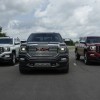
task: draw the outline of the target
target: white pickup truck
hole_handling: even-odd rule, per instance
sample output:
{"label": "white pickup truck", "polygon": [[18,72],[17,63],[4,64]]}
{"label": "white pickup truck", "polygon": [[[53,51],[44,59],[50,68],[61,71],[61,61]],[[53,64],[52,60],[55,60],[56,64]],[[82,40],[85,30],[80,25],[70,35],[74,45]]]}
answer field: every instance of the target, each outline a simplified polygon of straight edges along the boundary
{"label": "white pickup truck", "polygon": [[19,38],[15,38],[5,37],[0,37],[0,62],[8,62],[13,65],[16,63],[16,60],[19,56],[20,42]]}

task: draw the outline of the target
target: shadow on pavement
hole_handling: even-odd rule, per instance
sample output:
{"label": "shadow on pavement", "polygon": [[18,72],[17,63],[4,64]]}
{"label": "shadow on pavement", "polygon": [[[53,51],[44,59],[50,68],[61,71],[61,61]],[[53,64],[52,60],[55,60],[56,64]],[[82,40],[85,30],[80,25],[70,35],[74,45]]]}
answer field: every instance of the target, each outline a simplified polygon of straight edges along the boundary
{"label": "shadow on pavement", "polygon": [[[87,65],[90,66],[100,66],[100,62],[91,62]],[[84,59],[80,59],[79,61],[83,63],[85,66],[84,62]]]}
{"label": "shadow on pavement", "polygon": [[[61,75],[61,74],[64,75],[64,74],[68,74],[69,73],[62,72],[58,70],[50,70],[48,69],[48,70],[43,70],[42,68],[41,70],[37,70],[37,69],[36,70],[29,70],[24,73],[23,73],[23,75]],[[22,74],[22,73],[21,74]]]}

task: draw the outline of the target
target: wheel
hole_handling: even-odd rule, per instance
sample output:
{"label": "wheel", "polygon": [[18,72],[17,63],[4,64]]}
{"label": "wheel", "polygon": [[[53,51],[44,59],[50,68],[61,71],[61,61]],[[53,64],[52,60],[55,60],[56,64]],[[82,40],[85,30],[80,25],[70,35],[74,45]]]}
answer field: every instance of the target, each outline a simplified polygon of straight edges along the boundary
{"label": "wheel", "polygon": [[27,71],[25,66],[27,66],[25,64],[19,63],[19,71],[21,74],[25,74],[26,72]]}
{"label": "wheel", "polygon": [[84,55],[84,63],[87,65],[90,63],[88,59],[87,52],[85,52]]}
{"label": "wheel", "polygon": [[60,64],[60,67],[63,67],[59,70],[64,73],[68,73],[69,71],[69,63],[65,64],[64,62],[64,64]]}
{"label": "wheel", "polygon": [[11,63],[13,66],[16,62],[16,57],[15,53],[12,53]]}
{"label": "wheel", "polygon": [[77,52],[76,50],[75,55],[75,59],[78,60],[80,59],[80,56]]}

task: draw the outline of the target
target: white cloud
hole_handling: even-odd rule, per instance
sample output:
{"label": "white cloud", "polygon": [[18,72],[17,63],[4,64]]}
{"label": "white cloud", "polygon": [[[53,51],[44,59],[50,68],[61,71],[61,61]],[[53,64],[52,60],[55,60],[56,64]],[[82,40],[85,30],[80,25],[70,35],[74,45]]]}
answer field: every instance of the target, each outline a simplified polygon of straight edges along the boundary
{"label": "white cloud", "polygon": [[79,21],[80,24],[84,24],[83,25],[88,23],[88,19],[89,15],[92,10],[93,9],[89,6],[85,6],[81,7],[75,10],[75,11],[74,15],[77,21]]}
{"label": "white cloud", "polygon": [[68,37],[73,39],[77,38],[81,36],[92,35],[99,35],[100,31],[99,29],[100,23],[100,19],[99,21],[100,15],[100,0],[59,0],[16,0],[18,1],[12,0],[1,0],[0,3],[0,20],[1,18],[0,22],[1,26],[3,26],[5,30],[8,34],[9,35],[13,36],[17,35],[21,37],[25,37],[25,39],[27,34],[27,37],[30,33],[35,32],[48,31],[53,32],[57,32],[61,33],[63,37]]}

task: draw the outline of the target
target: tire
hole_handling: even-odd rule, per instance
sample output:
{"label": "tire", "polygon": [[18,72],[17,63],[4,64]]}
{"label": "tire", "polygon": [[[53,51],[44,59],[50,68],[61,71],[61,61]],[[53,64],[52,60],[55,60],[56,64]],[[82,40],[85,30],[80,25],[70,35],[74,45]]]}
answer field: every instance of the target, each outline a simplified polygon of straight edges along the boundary
{"label": "tire", "polygon": [[67,73],[69,72],[69,63],[67,64],[63,63],[65,64],[60,64],[60,67],[64,67],[65,68],[61,68],[60,71],[60,72]]}
{"label": "tire", "polygon": [[15,53],[12,53],[11,64],[11,65],[15,65],[16,61],[16,57]]}
{"label": "tire", "polygon": [[78,60],[80,59],[80,56],[77,52],[76,50],[75,55],[75,59]]}
{"label": "tire", "polygon": [[21,74],[25,74],[27,72],[26,67],[26,65],[21,63],[19,63],[19,71]]}
{"label": "tire", "polygon": [[90,63],[88,59],[87,52],[85,52],[84,55],[84,63],[87,65]]}

